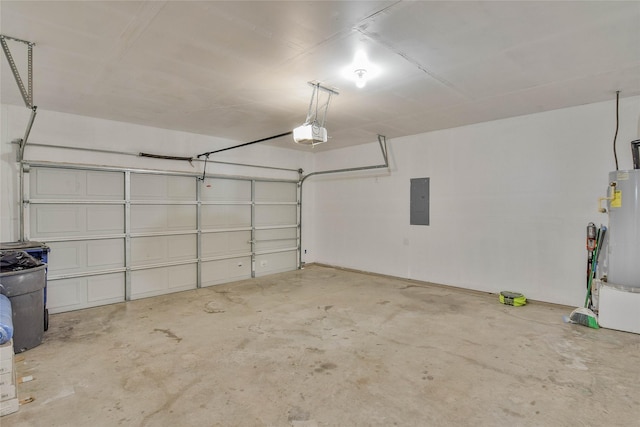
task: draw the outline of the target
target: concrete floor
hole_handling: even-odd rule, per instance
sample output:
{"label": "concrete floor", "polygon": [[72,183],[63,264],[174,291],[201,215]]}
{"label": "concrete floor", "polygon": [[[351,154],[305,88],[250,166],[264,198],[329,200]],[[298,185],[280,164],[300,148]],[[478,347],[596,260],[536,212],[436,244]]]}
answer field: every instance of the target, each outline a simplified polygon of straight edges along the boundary
{"label": "concrete floor", "polygon": [[497,296],[318,266],[309,266],[303,270],[175,294],[51,316],[51,325],[43,344],[22,354],[25,360],[17,365],[20,376],[31,375],[36,379],[19,386],[19,398],[35,397],[16,413],[0,419],[1,426],[441,426],[449,425],[524,426],[631,426],[640,423],[640,336],[611,330],[595,330],[561,321],[573,308],[537,303],[518,308],[498,304]]}

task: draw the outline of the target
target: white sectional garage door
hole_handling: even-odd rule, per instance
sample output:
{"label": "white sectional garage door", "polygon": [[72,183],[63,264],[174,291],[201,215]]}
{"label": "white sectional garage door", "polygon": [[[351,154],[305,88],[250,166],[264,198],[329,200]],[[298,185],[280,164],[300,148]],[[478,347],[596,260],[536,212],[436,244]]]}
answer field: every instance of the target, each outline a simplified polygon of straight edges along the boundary
{"label": "white sectional garage door", "polygon": [[258,276],[297,269],[298,251],[297,229],[298,205],[297,184],[278,182],[272,182],[254,181],[254,229],[255,273]]}
{"label": "white sectional garage door", "polygon": [[27,175],[27,227],[25,235],[31,240],[44,242],[51,248],[48,271],[47,306],[52,313],[60,312],[180,291],[296,269],[299,257],[298,198],[298,184],[292,181],[271,181],[255,179],[207,178],[204,183],[195,176],[139,171],[32,166]]}

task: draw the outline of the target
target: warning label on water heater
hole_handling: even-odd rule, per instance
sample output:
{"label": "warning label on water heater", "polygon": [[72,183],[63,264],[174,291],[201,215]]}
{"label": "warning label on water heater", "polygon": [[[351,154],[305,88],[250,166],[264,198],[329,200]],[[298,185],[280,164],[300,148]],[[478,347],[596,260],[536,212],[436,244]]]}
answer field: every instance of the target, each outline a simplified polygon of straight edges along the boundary
{"label": "warning label on water heater", "polygon": [[612,200],[611,201],[611,208],[620,208],[622,203],[621,192],[620,190],[616,190],[614,193],[614,196]]}

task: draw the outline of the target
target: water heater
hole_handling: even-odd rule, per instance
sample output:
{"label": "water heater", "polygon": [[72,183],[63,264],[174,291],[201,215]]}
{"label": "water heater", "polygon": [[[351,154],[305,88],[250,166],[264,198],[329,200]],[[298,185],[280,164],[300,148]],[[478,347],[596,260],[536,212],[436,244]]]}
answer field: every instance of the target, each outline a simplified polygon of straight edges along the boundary
{"label": "water heater", "polygon": [[609,220],[608,269],[608,283],[625,287],[640,288],[640,169],[609,172],[609,179],[611,188],[608,203]]}
{"label": "water heater", "polygon": [[607,282],[603,282],[599,289],[599,311],[598,322],[602,327],[640,334],[640,168],[638,150],[638,141],[633,141],[632,146],[635,169],[610,172],[609,177],[610,186],[607,199],[609,219],[607,254],[608,263]]}

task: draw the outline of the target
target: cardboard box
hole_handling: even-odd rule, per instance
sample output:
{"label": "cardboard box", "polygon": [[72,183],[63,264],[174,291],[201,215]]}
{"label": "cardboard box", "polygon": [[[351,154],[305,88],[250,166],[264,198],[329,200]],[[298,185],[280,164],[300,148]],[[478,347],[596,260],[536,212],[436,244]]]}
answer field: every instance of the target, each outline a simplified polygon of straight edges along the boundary
{"label": "cardboard box", "polygon": [[3,401],[0,401],[0,416],[4,416],[18,411],[19,407],[19,400],[16,398],[12,399]]}
{"label": "cardboard box", "polygon": [[15,385],[15,372],[11,372],[11,373],[0,374],[0,387],[6,386],[9,385]]}
{"label": "cardboard box", "polygon": [[0,360],[0,374],[11,374],[13,371],[13,360]]}
{"label": "cardboard box", "polygon": [[13,341],[11,340],[4,344],[0,345],[0,375],[5,374],[12,373],[13,371],[14,354],[13,345]]}
{"label": "cardboard box", "polygon": [[14,355],[13,343],[13,339],[7,342],[7,343],[0,345],[0,360],[12,359]]}
{"label": "cardboard box", "polygon": [[3,401],[14,399],[17,397],[15,384],[9,384],[5,386],[0,386],[0,402],[5,402]]}
{"label": "cardboard box", "polygon": [[13,399],[17,397],[16,375],[16,371],[14,370],[10,373],[0,374],[0,401],[3,401]]}

